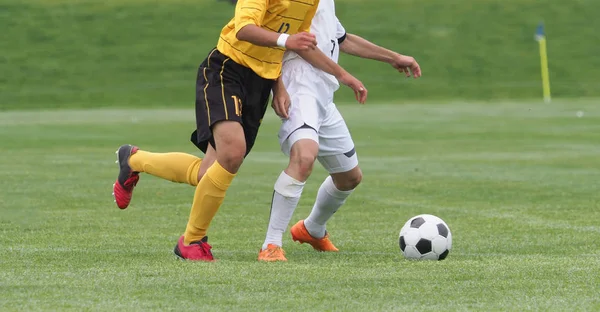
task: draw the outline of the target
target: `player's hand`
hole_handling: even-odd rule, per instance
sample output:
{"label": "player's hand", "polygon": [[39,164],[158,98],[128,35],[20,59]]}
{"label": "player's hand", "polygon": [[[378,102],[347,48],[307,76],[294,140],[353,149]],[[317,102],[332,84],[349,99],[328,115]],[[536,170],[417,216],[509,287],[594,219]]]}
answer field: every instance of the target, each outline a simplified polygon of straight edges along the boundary
{"label": "player's hand", "polygon": [[289,117],[289,109],[291,102],[290,97],[287,91],[283,88],[278,88],[275,92],[275,89],[273,93],[272,107],[277,115],[281,118],[286,119]]}
{"label": "player's hand", "polygon": [[366,102],[368,90],[364,87],[363,83],[350,74],[349,73],[345,73],[345,74],[338,78],[339,81],[354,90],[355,96],[355,97],[360,104],[364,104]]}
{"label": "player's hand", "polygon": [[317,44],[316,35],[306,32],[302,32],[289,36],[286,42],[286,48],[293,51],[300,51],[312,49],[316,48]]}
{"label": "player's hand", "polygon": [[411,75],[415,78],[419,78],[421,75],[421,70],[419,65],[413,57],[403,55],[399,54],[395,54],[390,64],[390,65],[400,72],[405,74],[406,77],[410,77]]}

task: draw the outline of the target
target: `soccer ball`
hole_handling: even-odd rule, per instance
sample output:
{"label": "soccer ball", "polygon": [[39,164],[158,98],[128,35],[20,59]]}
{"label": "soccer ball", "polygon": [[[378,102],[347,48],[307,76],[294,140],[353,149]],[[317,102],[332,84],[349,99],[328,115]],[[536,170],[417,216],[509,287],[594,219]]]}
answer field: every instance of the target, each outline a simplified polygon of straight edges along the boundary
{"label": "soccer ball", "polygon": [[418,260],[442,260],[446,258],[452,246],[452,236],[448,226],[441,218],[428,214],[423,214],[410,218],[400,230],[399,241],[400,248],[403,254],[407,259]]}

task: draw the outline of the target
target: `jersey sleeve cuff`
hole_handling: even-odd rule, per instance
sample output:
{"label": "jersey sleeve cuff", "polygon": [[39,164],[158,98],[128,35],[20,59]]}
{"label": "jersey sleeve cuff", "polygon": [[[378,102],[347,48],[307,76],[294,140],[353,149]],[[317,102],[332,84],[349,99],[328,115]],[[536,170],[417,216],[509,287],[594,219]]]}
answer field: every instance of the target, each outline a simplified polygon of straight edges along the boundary
{"label": "jersey sleeve cuff", "polygon": [[346,36],[347,38],[347,33],[344,33],[341,37],[337,39],[338,41],[338,45],[342,43],[344,40],[345,42]]}
{"label": "jersey sleeve cuff", "polygon": [[248,25],[254,25],[259,26],[252,20],[245,20],[236,25],[235,33],[237,34],[242,28]]}

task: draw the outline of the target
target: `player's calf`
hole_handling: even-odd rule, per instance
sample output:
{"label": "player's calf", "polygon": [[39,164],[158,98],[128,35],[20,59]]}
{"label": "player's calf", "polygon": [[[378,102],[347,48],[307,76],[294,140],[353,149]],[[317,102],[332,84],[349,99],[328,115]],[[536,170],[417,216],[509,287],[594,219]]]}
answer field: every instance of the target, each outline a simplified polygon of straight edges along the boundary
{"label": "player's calf", "polygon": [[326,236],[326,224],[336,212],[344,203],[358,185],[362,178],[362,173],[357,165],[353,169],[339,173],[333,173],[325,179],[318,191],[316,200],[309,216],[305,219],[303,224],[310,235],[315,238],[321,238]]}

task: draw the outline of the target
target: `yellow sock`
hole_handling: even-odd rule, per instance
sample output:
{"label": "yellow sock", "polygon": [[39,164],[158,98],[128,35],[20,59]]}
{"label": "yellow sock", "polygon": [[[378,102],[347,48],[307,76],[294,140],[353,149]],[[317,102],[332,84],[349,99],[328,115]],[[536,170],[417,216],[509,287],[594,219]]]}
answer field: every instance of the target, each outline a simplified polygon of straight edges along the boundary
{"label": "yellow sock", "polygon": [[199,241],[204,237],[211,222],[223,201],[227,190],[235,176],[222,167],[218,162],[215,162],[207,171],[198,184],[196,189],[188,223],[186,229],[184,237],[184,242],[187,246],[192,242]]}
{"label": "yellow sock", "polygon": [[200,167],[201,159],[193,155],[184,153],[153,153],[139,150],[134,154],[130,156],[129,163],[133,171],[144,172],[171,181],[181,183],[186,183],[194,186],[198,185],[198,172]]}

